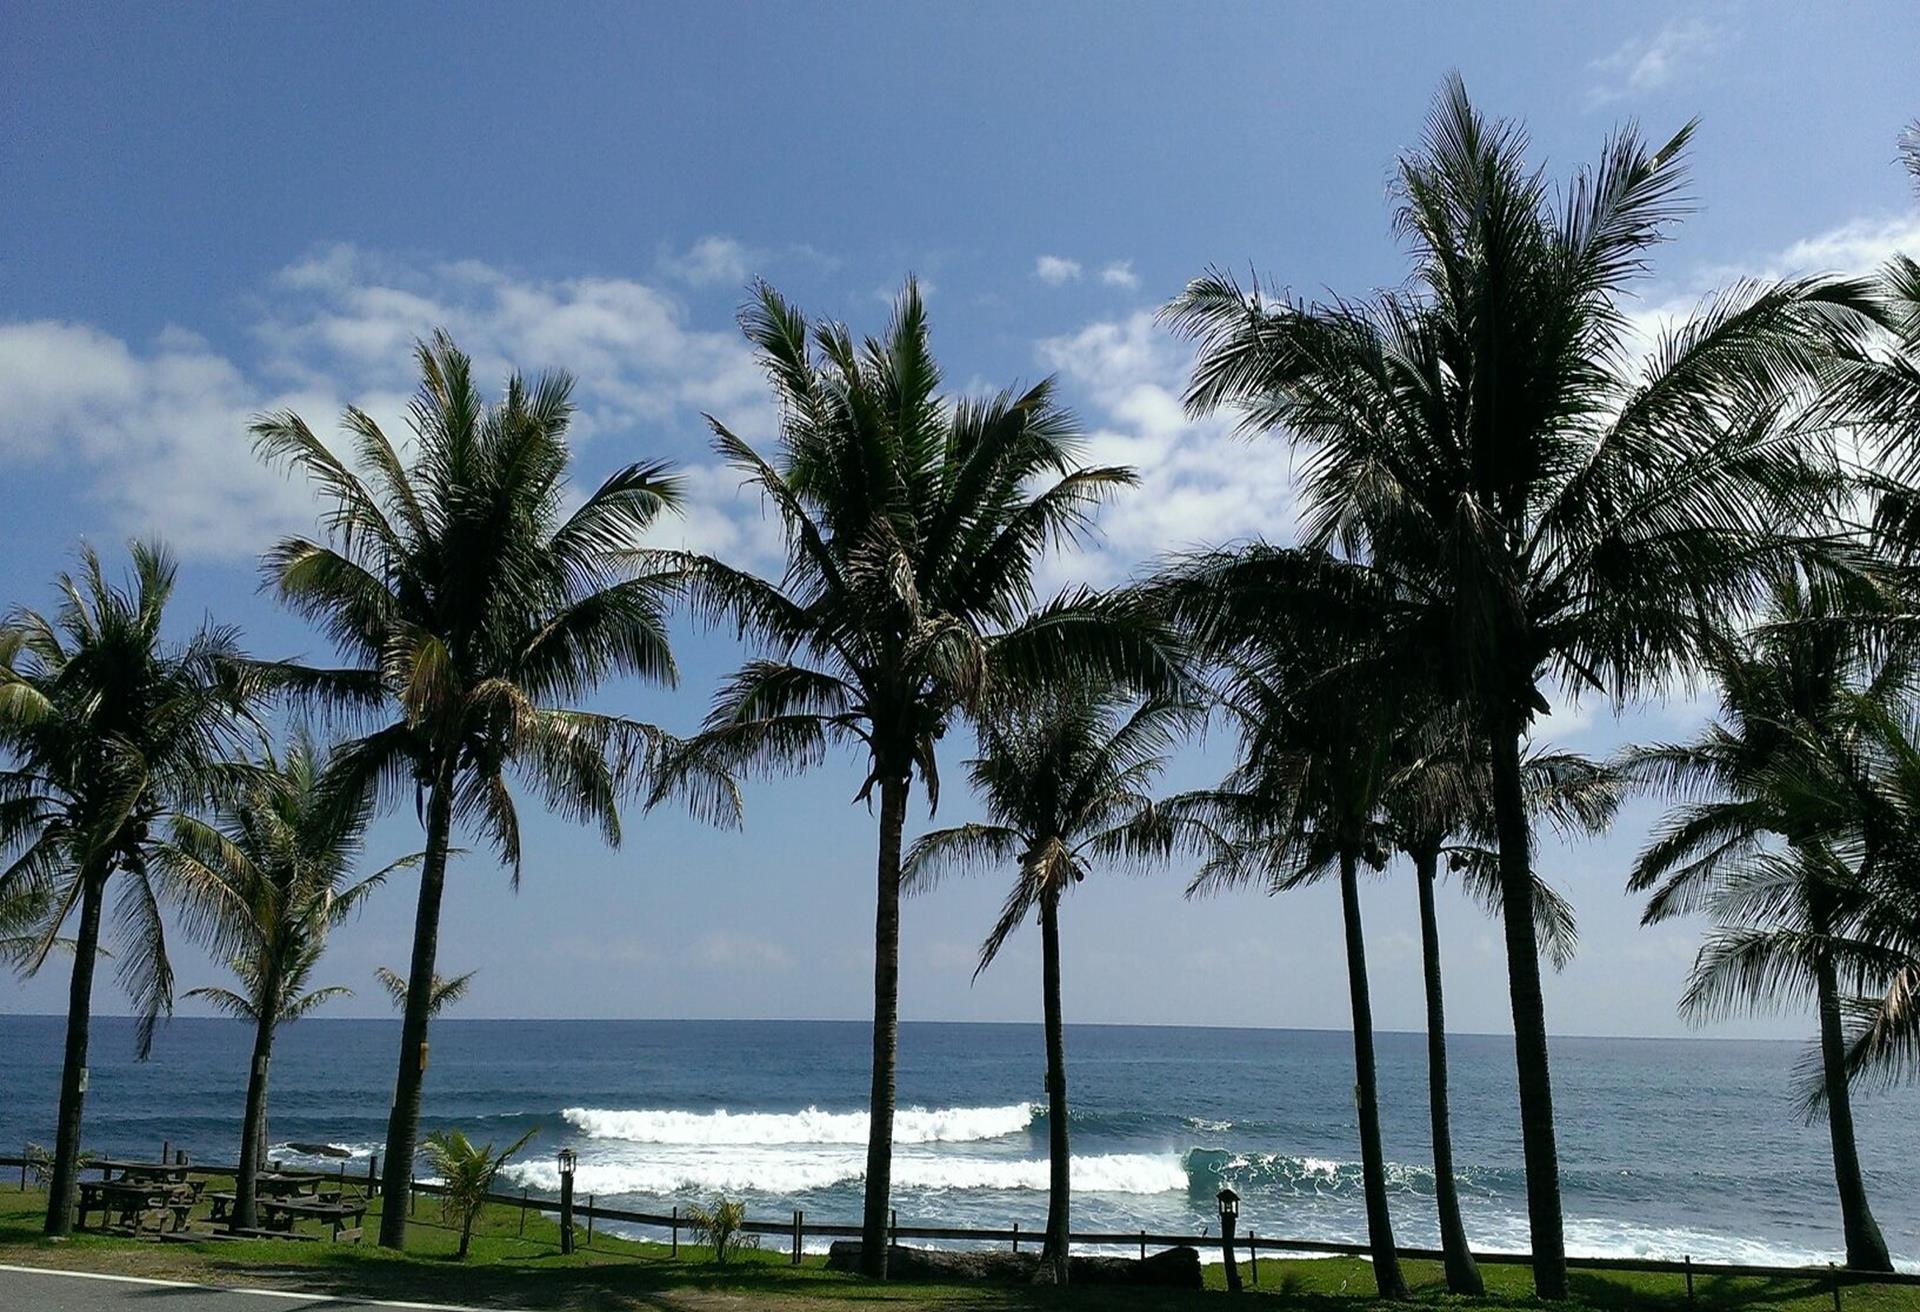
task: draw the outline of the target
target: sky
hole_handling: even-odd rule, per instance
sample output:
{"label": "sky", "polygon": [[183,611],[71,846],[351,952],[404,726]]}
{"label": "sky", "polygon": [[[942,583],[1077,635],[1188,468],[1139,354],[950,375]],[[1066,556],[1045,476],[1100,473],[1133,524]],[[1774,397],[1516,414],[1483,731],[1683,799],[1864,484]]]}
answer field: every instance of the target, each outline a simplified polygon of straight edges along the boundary
{"label": "sky", "polygon": [[[1088,458],[1136,465],[1143,483],[1104,512],[1097,546],[1046,567],[1047,584],[1119,581],[1168,550],[1293,531],[1286,448],[1181,413],[1186,349],[1154,325],[1154,310],[1210,265],[1250,270],[1302,295],[1360,294],[1401,280],[1407,262],[1389,227],[1391,169],[1451,70],[1486,111],[1525,120],[1548,174],[1563,179],[1631,118],[1661,139],[1697,115],[1691,215],[1632,307],[1651,325],[1736,277],[1868,269],[1897,248],[1920,254],[1920,211],[1894,153],[1900,127],[1920,113],[1920,9],[1903,2],[1845,6],[1084,4],[102,6],[7,2],[0,25],[0,604],[51,606],[53,579],[86,541],[121,563],[129,536],[161,535],[183,558],[176,632],[209,614],[243,628],[256,655],[322,658],[326,644],[258,591],[257,556],[277,534],[314,528],[312,495],[249,454],[248,417],[290,407],[326,433],[349,402],[401,432],[413,339],[445,326],[495,386],[513,367],[578,375],[577,476],[586,486],[635,459],[671,458],[689,483],[689,509],[659,537],[777,570],[779,529],[710,452],[703,413],[768,443],[775,415],[733,319],[751,277],[765,277],[811,313],[877,333],[904,277],[919,277],[950,390],[979,392],[1053,373],[1088,434]],[[442,971],[479,970],[461,1016],[861,1018],[870,1015],[874,816],[852,800],[865,766],[846,756],[802,779],[750,786],[744,828],[717,832],[676,813],[630,811],[618,850],[523,803],[528,859],[519,893],[476,841],[451,873],[441,937]],[[1347,995],[1334,890],[1184,900],[1185,871],[1089,879],[1062,918],[1069,1021],[1346,1028]],[[1674,1003],[1701,930],[1696,922],[1641,929],[1623,874],[1659,813],[1642,801],[1600,842],[1543,845],[1541,864],[1580,912],[1582,951],[1546,988],[1550,1028],[1561,1034],[1682,1034]],[[905,1019],[1038,1020],[1037,936],[1022,934],[976,982],[972,965],[1009,873],[992,871],[907,903],[900,1008]],[[1363,890],[1376,1024],[1411,1030],[1423,1021],[1415,886],[1397,865]],[[373,967],[406,965],[416,884],[400,877],[339,931],[316,980],[358,990],[325,1015],[388,1015]],[[1447,1000],[1456,1031],[1510,1030],[1499,934],[1458,892],[1441,900]],[[677,690],[611,686],[597,703],[688,731],[740,653],[729,637],[679,625]],[[1558,705],[1539,735],[1586,752],[1688,733],[1710,703],[1682,687],[1652,706]],[[0,979],[0,1012],[61,1012],[67,987],[57,964],[27,983]],[[941,825],[969,819],[963,728],[944,743]],[[1207,783],[1227,764],[1220,742],[1183,749],[1168,786]],[[383,862],[421,843],[411,809],[376,826],[368,858]],[[1717,1025],[1710,1033],[1800,1036],[1810,1020],[1790,1015]],[[176,938],[181,989],[219,980],[221,969]],[[127,1006],[104,971],[96,1009]]]}

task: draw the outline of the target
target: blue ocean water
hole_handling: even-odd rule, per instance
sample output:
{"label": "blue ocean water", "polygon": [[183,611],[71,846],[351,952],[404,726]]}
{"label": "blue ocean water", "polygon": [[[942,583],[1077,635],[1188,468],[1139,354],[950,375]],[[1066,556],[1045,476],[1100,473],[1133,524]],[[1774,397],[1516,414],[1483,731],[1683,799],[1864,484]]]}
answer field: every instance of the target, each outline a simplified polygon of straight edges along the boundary
{"label": "blue ocean water", "polygon": [[[536,1125],[541,1135],[509,1173],[513,1188],[553,1189],[553,1149],[569,1143],[580,1153],[579,1189],[605,1202],[652,1210],[721,1193],[746,1199],[754,1216],[857,1221],[860,1209],[869,1035],[865,1024],[817,1022],[448,1021],[436,1024],[422,1120],[504,1143]],[[1364,1239],[1348,1035],[1335,1032],[1088,1026],[1068,1028],[1076,1229],[1196,1231],[1213,1220],[1215,1191],[1226,1181],[1243,1195],[1243,1225],[1269,1236]],[[1800,1045],[1784,1042],[1557,1038],[1552,1049],[1569,1247],[1573,1252],[1792,1263],[1836,1259],[1842,1247],[1824,1126],[1796,1118],[1789,1085]],[[902,1025],[894,1199],[902,1223],[1039,1227],[1044,1219],[1047,1145],[1038,1026],[910,1023]],[[153,1153],[165,1139],[206,1161],[234,1157],[250,1032],[231,1020],[179,1019],[162,1029],[149,1063],[134,1062],[131,1022],[96,1021],[87,1109],[87,1144],[98,1153]],[[396,1021],[307,1019],[282,1031],[272,1071],[271,1139],[346,1145],[363,1160],[383,1139],[399,1032]],[[1455,1144],[1468,1230],[1479,1247],[1524,1249],[1525,1209],[1510,1039],[1466,1034],[1451,1043]],[[1379,1035],[1382,1115],[1397,1236],[1405,1243],[1436,1245],[1422,1036]],[[1859,1107],[1861,1149],[1875,1212],[1903,1266],[1920,1261],[1920,1090],[1868,1096]],[[0,1144],[51,1141],[63,1023],[55,1017],[0,1016]]]}

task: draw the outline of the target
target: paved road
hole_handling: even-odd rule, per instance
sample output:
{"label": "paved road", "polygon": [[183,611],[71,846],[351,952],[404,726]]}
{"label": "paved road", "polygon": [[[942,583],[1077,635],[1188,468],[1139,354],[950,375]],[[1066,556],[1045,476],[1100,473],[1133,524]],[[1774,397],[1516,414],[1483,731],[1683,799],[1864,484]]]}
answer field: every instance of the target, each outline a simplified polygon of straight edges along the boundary
{"label": "paved road", "polygon": [[0,1312],[302,1312],[309,1309],[343,1312],[404,1307],[418,1309],[440,1306],[421,1303],[390,1303],[269,1291],[224,1290],[172,1282],[33,1271],[15,1266],[0,1266]]}

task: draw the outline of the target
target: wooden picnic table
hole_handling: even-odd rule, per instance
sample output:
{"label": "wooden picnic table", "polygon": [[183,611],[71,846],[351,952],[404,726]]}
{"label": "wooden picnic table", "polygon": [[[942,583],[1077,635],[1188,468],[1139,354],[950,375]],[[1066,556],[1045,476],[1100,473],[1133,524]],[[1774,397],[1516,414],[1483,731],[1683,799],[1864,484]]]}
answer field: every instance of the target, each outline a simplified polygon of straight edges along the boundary
{"label": "wooden picnic table", "polygon": [[187,1182],[192,1168],[184,1163],[158,1163],[111,1159],[97,1159],[90,1164],[101,1169],[103,1180],[130,1184],[153,1183],[182,1184]]}
{"label": "wooden picnic table", "polygon": [[[343,1192],[339,1188],[328,1189],[320,1187],[332,1178],[306,1173],[261,1172],[256,1178],[256,1196],[260,1203],[279,1200],[339,1203]],[[236,1199],[236,1194],[230,1190],[207,1194],[211,1207],[210,1221],[217,1223],[226,1220]]]}
{"label": "wooden picnic table", "polygon": [[333,1241],[350,1240],[357,1243],[362,1235],[364,1218],[368,1208],[366,1200],[357,1198],[327,1201],[288,1198],[262,1199],[259,1204],[263,1226],[267,1230],[293,1236],[295,1223],[304,1220],[318,1220],[330,1223]]}
{"label": "wooden picnic table", "polygon": [[105,1179],[79,1182],[78,1226],[85,1229],[89,1212],[100,1212],[99,1224],[104,1229],[109,1223],[109,1218],[117,1215],[120,1224],[138,1234],[150,1230],[164,1234],[170,1226],[176,1232],[183,1230],[201,1192],[198,1182],[177,1183]]}

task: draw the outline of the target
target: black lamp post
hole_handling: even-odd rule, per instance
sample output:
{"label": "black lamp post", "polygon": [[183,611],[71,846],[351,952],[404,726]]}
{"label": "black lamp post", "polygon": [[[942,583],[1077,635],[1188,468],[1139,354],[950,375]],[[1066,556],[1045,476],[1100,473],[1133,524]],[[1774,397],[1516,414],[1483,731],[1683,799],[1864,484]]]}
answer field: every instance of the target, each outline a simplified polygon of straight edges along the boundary
{"label": "black lamp post", "polygon": [[557,1153],[560,1184],[560,1213],[561,1253],[565,1255],[574,1253],[573,1201],[574,1177],[577,1161],[576,1153],[571,1148],[563,1147]]}
{"label": "black lamp post", "polygon": [[1225,1274],[1228,1291],[1238,1293],[1242,1287],[1234,1250],[1234,1238],[1239,1206],[1239,1195],[1229,1187],[1223,1187],[1217,1195],[1224,1257]]}

